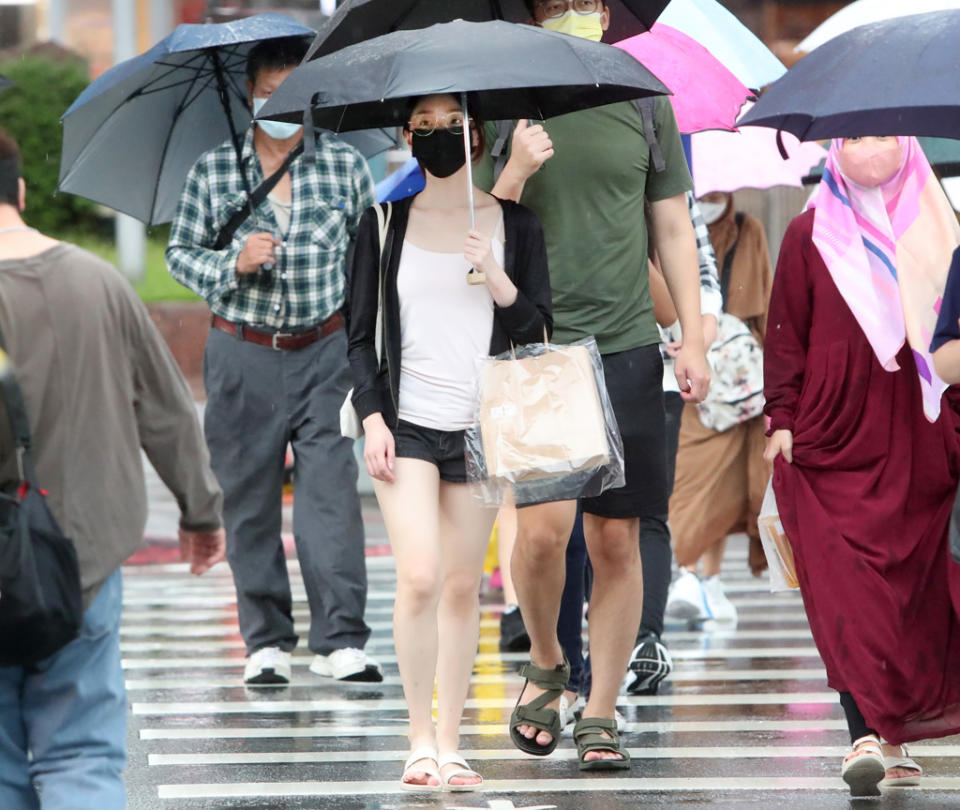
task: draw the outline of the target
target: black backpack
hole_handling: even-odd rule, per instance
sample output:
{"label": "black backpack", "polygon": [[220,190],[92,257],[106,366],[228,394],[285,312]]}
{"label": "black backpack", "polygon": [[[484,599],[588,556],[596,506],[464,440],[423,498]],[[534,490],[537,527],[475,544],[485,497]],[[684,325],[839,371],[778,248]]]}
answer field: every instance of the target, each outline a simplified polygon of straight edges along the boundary
{"label": "black backpack", "polygon": [[82,592],[77,555],[73,542],[65,537],[46,503],[45,494],[37,482],[31,451],[31,436],[22,394],[0,333],[0,390],[13,437],[17,464],[18,482],[16,491],[11,493],[0,490],[0,666],[30,666],[48,657],[77,637],[83,620]]}
{"label": "black backpack", "polygon": [[[641,119],[645,139],[650,150],[651,162],[655,172],[659,173],[665,170],[666,166],[656,131],[655,118],[655,99],[651,96],[635,99],[633,103]],[[497,133],[497,138],[490,152],[491,156],[494,160],[494,183],[498,180],[508,159],[507,150],[516,122],[507,120],[496,121]]]}

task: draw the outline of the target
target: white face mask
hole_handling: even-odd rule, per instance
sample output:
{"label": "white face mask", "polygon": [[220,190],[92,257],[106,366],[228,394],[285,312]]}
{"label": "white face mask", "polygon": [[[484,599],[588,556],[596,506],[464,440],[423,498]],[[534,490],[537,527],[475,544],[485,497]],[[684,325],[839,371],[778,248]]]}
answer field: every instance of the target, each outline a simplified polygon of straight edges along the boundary
{"label": "white face mask", "polygon": [[698,205],[704,221],[708,225],[713,224],[721,218],[727,209],[727,202],[718,203],[703,201],[698,201]]}
{"label": "white face mask", "polygon": [[[257,126],[269,137],[279,140],[285,140],[294,136],[302,129],[302,125],[266,120],[256,121]],[[253,98],[253,111],[255,116],[258,115],[268,98]]]}

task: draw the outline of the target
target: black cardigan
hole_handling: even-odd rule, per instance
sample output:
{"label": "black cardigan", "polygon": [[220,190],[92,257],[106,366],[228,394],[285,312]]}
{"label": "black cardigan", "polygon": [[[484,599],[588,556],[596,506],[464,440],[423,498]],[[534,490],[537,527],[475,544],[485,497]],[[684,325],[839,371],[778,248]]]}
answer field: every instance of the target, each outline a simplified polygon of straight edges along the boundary
{"label": "black cardigan", "polygon": [[[361,420],[379,410],[390,428],[396,427],[399,394],[401,329],[397,277],[411,201],[411,197],[394,203],[382,259],[385,267],[384,290],[384,345],[381,362],[377,362],[375,344],[380,255],[378,221],[373,207],[365,211],[359,224],[349,281],[349,360],[354,386],[353,403]],[[516,345],[543,342],[544,328],[551,334],[553,322],[546,250],[542,230],[537,217],[528,209],[511,201],[499,201],[503,209],[505,241],[505,271],[518,290],[517,300],[508,307],[495,306],[490,352],[493,356],[509,350],[511,341]]]}

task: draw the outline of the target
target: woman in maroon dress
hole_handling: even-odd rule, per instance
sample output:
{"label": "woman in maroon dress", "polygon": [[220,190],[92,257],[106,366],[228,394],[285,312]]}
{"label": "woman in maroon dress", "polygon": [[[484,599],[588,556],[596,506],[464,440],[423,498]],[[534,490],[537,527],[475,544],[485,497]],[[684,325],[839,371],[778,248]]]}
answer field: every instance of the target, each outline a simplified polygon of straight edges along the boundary
{"label": "woman in maroon dress", "polygon": [[879,783],[917,784],[921,772],[902,743],[960,733],[960,568],[949,559],[947,529],[960,468],[960,441],[952,394],[934,373],[927,350],[952,251],[960,240],[957,221],[914,138],[856,138],[834,143],[814,207],[793,220],[783,241],[772,291],[765,345],[765,410],[771,421],[766,457],[774,461],[774,488],[783,525],[793,547],[801,590],[816,644],[825,664],[829,685],[840,693],[854,747],[843,763],[843,776],[853,795],[877,795]]}

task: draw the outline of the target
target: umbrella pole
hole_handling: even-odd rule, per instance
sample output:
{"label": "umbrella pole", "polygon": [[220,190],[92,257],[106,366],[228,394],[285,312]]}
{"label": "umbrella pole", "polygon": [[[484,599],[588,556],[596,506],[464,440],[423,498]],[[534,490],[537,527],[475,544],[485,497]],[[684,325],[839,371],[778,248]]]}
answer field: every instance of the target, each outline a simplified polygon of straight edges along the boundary
{"label": "umbrella pole", "polygon": [[228,88],[222,64],[215,48],[210,48],[208,53],[213,65],[220,102],[226,116],[236,157],[244,188],[247,195],[249,206],[251,191],[242,158],[242,149],[240,140],[233,120]]}
{"label": "umbrella pole", "polygon": [[[461,93],[461,99],[462,111],[464,118],[463,134],[466,159],[468,196],[469,201],[470,223],[471,230],[475,230],[476,226],[474,192],[471,155],[472,149],[472,134],[470,129],[467,93]],[[485,274],[472,267],[467,276],[468,283],[476,285],[485,284]]]}

